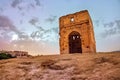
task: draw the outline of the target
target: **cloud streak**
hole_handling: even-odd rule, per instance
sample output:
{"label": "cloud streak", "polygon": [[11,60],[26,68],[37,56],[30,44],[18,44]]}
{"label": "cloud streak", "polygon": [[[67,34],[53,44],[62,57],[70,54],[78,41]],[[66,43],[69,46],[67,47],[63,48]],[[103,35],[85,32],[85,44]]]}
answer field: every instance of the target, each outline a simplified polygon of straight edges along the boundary
{"label": "cloud streak", "polygon": [[102,37],[105,38],[109,36],[114,36],[112,35],[120,34],[120,20],[115,20],[115,21],[104,24],[104,30],[106,30],[102,33],[101,34]]}
{"label": "cloud streak", "polygon": [[21,3],[22,3],[22,0],[13,0],[13,2],[11,4],[12,7],[15,8]]}
{"label": "cloud streak", "polygon": [[3,30],[16,32],[14,33],[20,33],[20,31],[14,26],[12,22],[7,16],[2,16],[4,15],[1,16],[0,14],[0,28]]}
{"label": "cloud streak", "polygon": [[36,26],[36,25],[39,21],[39,19],[35,17],[33,18],[32,19],[28,21],[31,25]]}
{"label": "cloud streak", "polygon": [[23,32],[22,32],[19,30],[17,28],[7,16],[0,15],[0,37],[2,37],[6,39],[11,37],[13,36],[9,34],[14,34],[18,35],[18,38],[21,39],[27,39],[30,37],[28,35]]}
{"label": "cloud streak", "polygon": [[51,16],[44,21],[52,23],[56,20],[57,16]]}
{"label": "cloud streak", "polygon": [[[25,6],[30,9],[31,8],[35,8],[37,6],[41,6],[41,4],[40,0],[31,0],[36,3],[32,3],[28,1],[24,0],[13,0],[11,4],[12,7],[14,8],[18,8],[20,10],[24,10],[22,9],[26,7]],[[28,4],[25,4],[26,3]],[[21,4],[22,4],[22,5],[21,6]],[[23,6],[24,6],[24,7],[23,8]]]}
{"label": "cloud streak", "polygon": [[49,29],[46,30],[39,26],[38,27],[37,26],[38,30],[33,32],[32,33],[31,35],[32,39],[38,40],[49,41],[51,42],[52,40],[55,41],[53,40],[57,41],[58,39],[58,27],[56,27]]}
{"label": "cloud streak", "polygon": [[40,0],[35,0],[37,6],[41,6],[41,4]]}

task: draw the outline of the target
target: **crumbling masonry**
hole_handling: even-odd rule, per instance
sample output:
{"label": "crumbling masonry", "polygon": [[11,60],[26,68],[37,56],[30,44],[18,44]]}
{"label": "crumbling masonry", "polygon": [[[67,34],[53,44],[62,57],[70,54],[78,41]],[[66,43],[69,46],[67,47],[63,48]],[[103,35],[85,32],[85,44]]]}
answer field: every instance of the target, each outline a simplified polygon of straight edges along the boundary
{"label": "crumbling masonry", "polygon": [[60,53],[62,54],[77,53],[95,53],[96,51],[96,44],[94,36],[93,25],[89,14],[87,10],[82,11],[78,12],[77,12],[73,14],[70,14],[60,17],[59,22],[59,29],[60,27],[59,31],[60,29],[59,35],[60,33]]}

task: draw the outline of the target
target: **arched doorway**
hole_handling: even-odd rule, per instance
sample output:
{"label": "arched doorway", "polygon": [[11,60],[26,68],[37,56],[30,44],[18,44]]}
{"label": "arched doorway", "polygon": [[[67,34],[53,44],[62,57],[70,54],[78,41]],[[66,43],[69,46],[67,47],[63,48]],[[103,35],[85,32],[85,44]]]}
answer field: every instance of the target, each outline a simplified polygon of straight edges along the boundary
{"label": "arched doorway", "polygon": [[82,53],[81,39],[80,34],[78,32],[74,31],[70,33],[69,36],[69,53]]}

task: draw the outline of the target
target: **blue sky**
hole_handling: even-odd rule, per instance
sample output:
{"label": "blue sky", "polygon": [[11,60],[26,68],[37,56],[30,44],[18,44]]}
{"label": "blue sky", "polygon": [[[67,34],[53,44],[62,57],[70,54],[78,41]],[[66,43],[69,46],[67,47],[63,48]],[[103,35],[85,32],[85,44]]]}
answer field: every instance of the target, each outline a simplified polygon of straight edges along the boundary
{"label": "blue sky", "polygon": [[58,36],[59,30],[59,17],[63,16],[64,15],[74,13],[83,10],[88,10],[92,19],[94,27],[97,51],[100,52],[105,51],[103,52],[109,51],[113,51],[120,50],[120,42],[119,44],[120,38],[120,0],[71,0],[1,0],[0,3],[0,49],[3,50],[20,50],[27,51],[31,54],[33,55],[42,54],[59,54],[59,34]]}

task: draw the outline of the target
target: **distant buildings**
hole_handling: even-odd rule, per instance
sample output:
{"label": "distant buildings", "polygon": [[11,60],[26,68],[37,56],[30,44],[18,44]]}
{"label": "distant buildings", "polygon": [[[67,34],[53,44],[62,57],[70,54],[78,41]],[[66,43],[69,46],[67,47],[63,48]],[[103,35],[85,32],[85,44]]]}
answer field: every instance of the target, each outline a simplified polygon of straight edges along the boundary
{"label": "distant buildings", "polygon": [[2,51],[4,50],[0,51],[0,53],[2,53],[11,54],[13,58],[14,57],[18,57],[16,58],[21,57],[28,57],[28,55],[29,57],[28,52],[24,51]]}

